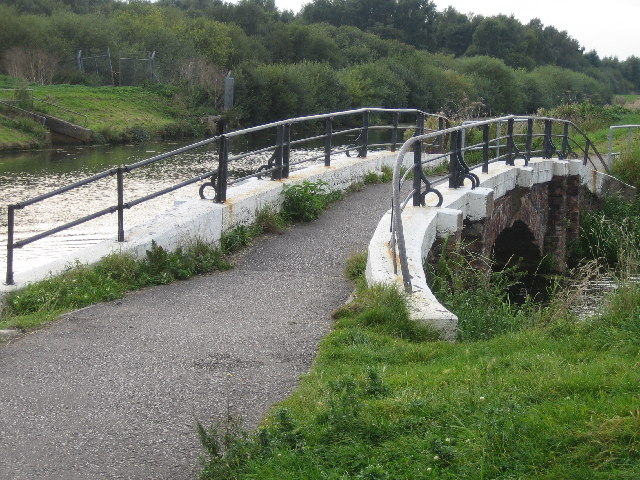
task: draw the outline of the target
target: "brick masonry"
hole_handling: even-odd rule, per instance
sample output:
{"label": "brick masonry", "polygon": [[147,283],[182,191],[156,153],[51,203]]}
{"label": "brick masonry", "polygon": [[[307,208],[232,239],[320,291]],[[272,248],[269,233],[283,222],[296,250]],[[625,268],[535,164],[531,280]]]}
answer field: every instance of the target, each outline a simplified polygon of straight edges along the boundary
{"label": "brick masonry", "polygon": [[[556,270],[564,271],[566,267],[567,246],[579,237],[580,196],[585,194],[581,192],[580,176],[554,176],[549,182],[537,184],[530,188],[517,187],[495,201],[492,216],[476,221],[465,220],[462,235],[463,241],[468,245],[470,250],[485,257],[491,257],[498,238],[505,230],[513,228],[514,232],[508,239],[515,255],[533,256],[531,245],[535,247],[539,256],[549,255]],[[522,222],[527,228],[514,228],[515,222]]]}

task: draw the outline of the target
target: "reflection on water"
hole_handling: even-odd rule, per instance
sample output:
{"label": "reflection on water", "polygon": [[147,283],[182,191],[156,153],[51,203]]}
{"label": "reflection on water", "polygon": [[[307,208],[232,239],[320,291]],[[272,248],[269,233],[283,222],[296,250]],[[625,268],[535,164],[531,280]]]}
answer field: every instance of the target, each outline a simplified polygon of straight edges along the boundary
{"label": "reflection on water", "polygon": [[[135,146],[115,146],[75,147],[13,153],[3,153],[0,157],[0,247],[5,253],[7,240],[7,204],[19,202],[51,191],[116,166],[133,163],[184,146],[176,142]],[[100,210],[117,204],[116,179],[112,176],[17,211],[16,216],[15,240],[23,239]],[[217,168],[217,145],[213,144],[127,173],[124,179],[125,203],[197,176],[213,171]],[[14,271],[19,272],[66,255],[81,248],[116,236],[117,220],[115,212],[38,241],[15,251]],[[198,199],[199,182],[125,210],[125,230],[139,224],[172,206],[177,199]],[[229,166],[230,180],[246,175],[267,162],[272,152],[268,152],[232,162]],[[291,163],[321,153],[320,145],[313,145],[309,148],[291,151]],[[246,149],[239,139],[231,143],[230,155]],[[6,270],[6,256],[1,254],[0,269]],[[261,140],[273,146],[271,138]]]}

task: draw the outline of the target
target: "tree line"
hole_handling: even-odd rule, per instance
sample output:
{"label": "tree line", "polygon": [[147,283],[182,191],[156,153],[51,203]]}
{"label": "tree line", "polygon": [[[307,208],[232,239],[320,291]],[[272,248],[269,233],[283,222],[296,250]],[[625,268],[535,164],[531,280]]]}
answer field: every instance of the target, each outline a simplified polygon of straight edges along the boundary
{"label": "tree line", "polygon": [[242,0],[235,4],[217,0],[161,0],[157,2],[102,0],[7,0],[0,5],[0,54],[3,72],[41,83],[99,83],[93,72],[79,72],[74,59],[76,52],[101,53],[108,47],[115,56],[146,56],[148,51],[156,51],[155,73],[161,83],[186,92],[193,103],[210,110],[218,108],[224,75],[231,71],[236,80],[236,106],[233,114],[244,123],[258,123],[286,117],[362,106],[415,107],[431,111],[477,115],[530,112],[564,103],[589,101],[598,105],[610,101],[613,93],[640,92],[640,59],[600,58],[595,51],[587,52],[568,34],[534,20],[525,25],[512,17],[465,15],[450,7],[440,12],[430,0],[313,0],[298,14],[277,9],[273,0]]}

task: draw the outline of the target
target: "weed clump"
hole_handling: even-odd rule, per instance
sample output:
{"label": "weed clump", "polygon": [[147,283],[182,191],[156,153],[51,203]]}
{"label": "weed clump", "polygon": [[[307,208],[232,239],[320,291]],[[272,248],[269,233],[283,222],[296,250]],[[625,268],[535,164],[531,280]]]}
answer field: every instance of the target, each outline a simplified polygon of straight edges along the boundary
{"label": "weed clump", "polygon": [[96,303],[121,298],[126,292],[149,286],[165,284],[215,270],[224,270],[231,267],[224,259],[223,251],[201,240],[195,240],[171,253],[154,242],[143,258],[139,259],[128,253],[113,253],[91,266],[79,264],[72,265],[65,271],[59,275],[31,284],[8,296],[1,324],[23,329],[33,328],[53,319],[62,312],[84,307]]}
{"label": "weed clump", "polygon": [[290,222],[308,222],[317,219],[326,208],[332,203],[342,198],[342,193],[338,191],[329,191],[327,182],[321,181],[313,182],[305,181],[301,184],[295,185],[284,185],[283,192],[284,199],[281,212],[284,218]]}
{"label": "weed clump", "polygon": [[588,260],[599,259],[610,270],[624,276],[636,274],[640,268],[640,260],[638,256],[640,251],[640,198],[637,197],[631,201],[627,201],[615,196],[609,196],[602,203],[598,209],[581,213],[580,224],[580,238],[572,247],[570,261],[575,264]]}

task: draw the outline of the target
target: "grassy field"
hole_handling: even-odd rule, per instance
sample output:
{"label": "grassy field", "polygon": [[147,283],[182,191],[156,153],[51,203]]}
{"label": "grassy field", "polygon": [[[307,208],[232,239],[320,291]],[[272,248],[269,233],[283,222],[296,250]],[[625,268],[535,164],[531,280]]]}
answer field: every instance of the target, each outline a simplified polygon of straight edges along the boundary
{"label": "grassy field", "polygon": [[[194,109],[190,108],[188,100],[180,95],[175,88],[163,86],[137,87],[93,87],[78,85],[48,85],[44,86],[29,86],[34,97],[63,108],[69,112],[41,102],[35,101],[33,106],[36,111],[47,113],[84,126],[86,117],[86,126],[95,132],[95,142],[132,142],[141,141],[151,138],[168,138],[200,136],[205,134],[205,128],[192,113]],[[22,136],[6,129],[4,137],[9,142],[28,142],[33,140],[33,135],[18,129]],[[11,88],[15,86],[10,77],[0,76],[0,88]],[[10,91],[0,91],[0,98],[11,98],[14,93]]]}

